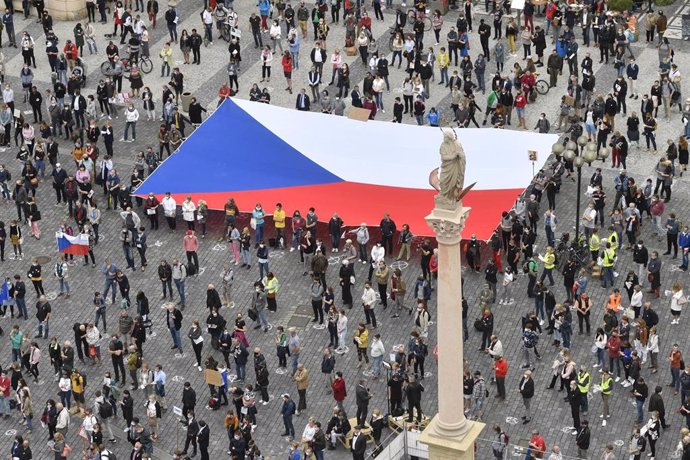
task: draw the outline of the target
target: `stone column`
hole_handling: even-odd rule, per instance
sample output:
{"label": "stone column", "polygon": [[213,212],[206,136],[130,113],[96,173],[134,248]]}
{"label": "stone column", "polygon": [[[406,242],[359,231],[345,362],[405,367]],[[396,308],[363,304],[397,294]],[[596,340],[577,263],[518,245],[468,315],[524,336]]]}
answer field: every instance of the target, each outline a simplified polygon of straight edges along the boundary
{"label": "stone column", "polygon": [[484,427],[483,423],[467,420],[464,414],[464,400],[461,395],[461,384],[463,380],[463,353],[461,265],[461,234],[471,208],[464,208],[460,202],[450,206],[436,199],[436,207],[425,219],[435,233],[438,244],[437,322],[438,356],[438,405],[439,411],[422,434],[420,441],[428,445],[431,460],[475,460],[473,443]]}
{"label": "stone column", "polygon": [[[86,16],[86,5],[84,0],[46,0],[44,5],[55,21],[56,20],[68,20],[73,21],[85,18]],[[32,13],[35,13],[35,9],[32,7]],[[62,42],[64,44],[64,38]]]}

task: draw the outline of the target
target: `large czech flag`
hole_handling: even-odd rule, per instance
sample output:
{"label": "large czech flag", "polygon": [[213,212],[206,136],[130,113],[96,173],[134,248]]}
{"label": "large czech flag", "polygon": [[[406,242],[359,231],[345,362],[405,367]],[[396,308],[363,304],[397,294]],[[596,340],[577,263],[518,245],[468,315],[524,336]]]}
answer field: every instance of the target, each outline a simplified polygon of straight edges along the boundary
{"label": "large czech flag", "polygon": [[75,255],[88,255],[89,249],[89,244],[88,235],[82,234],[81,233],[75,236],[71,236],[61,232],[56,232],[57,245],[59,253]]}
{"label": "large czech flag", "polygon": [[[424,220],[434,206],[434,191],[429,184],[429,173],[440,165],[439,147],[443,139],[443,132],[438,128],[396,124],[386,121],[359,121],[343,117],[300,111],[237,99],[228,99],[187,139],[176,153],[165,161],[137,190],[138,195],[172,193],[178,204],[189,194],[194,200],[205,199],[210,209],[222,209],[229,197],[233,197],[242,212],[250,212],[259,202],[269,215],[280,201],[289,217],[297,208],[304,215],[309,207],[314,207],[321,221],[328,221],[336,211],[348,226],[357,227],[363,222],[376,227],[385,213],[389,213],[399,228],[406,222],[416,236],[433,234]],[[531,182],[534,166],[538,170],[549,155],[557,136],[518,131],[490,129],[457,129],[456,134],[467,155],[466,185],[476,182],[475,188],[463,199],[463,204],[472,208],[464,234],[465,239],[474,233],[481,239],[487,239],[500,220],[501,212],[512,207],[517,197]],[[529,160],[529,150],[538,152],[536,165]]]}

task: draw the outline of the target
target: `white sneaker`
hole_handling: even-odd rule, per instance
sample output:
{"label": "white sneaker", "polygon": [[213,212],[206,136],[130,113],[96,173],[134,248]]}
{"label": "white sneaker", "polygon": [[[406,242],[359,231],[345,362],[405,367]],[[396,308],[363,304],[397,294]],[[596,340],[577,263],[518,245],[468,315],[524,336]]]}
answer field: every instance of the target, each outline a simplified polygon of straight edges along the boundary
{"label": "white sneaker", "polygon": [[615,382],[619,382],[621,378],[619,376],[615,378]]}
{"label": "white sneaker", "polygon": [[602,413],[599,417],[603,419],[604,417],[604,416]]}
{"label": "white sneaker", "polygon": [[201,366],[198,366],[198,371],[202,371],[203,370]]}
{"label": "white sneaker", "polygon": [[605,427],[607,425],[607,421],[605,420],[606,419],[602,420],[602,427]]}
{"label": "white sneaker", "polygon": [[503,305],[504,304],[504,300],[502,299],[500,299],[498,303],[499,305]]}
{"label": "white sneaker", "polygon": [[289,252],[292,252],[296,249],[294,247],[291,247]]}
{"label": "white sneaker", "polygon": [[339,252],[339,249],[338,248],[334,248],[334,252],[337,253]]}
{"label": "white sneaker", "polygon": [[540,319],[539,322],[540,326],[544,324],[544,321]]}
{"label": "white sneaker", "polygon": [[600,366],[599,364],[595,364],[594,366],[593,364],[593,368],[596,368]]}

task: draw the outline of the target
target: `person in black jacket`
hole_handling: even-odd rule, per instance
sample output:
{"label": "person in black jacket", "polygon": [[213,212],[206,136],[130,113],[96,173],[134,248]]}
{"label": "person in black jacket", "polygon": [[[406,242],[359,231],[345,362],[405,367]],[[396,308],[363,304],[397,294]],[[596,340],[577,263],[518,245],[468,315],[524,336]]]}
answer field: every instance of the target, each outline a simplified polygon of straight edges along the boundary
{"label": "person in black jacket", "polygon": [[369,400],[371,399],[372,395],[369,390],[366,386],[366,380],[362,379],[359,383],[356,389],[356,400],[357,412],[356,417],[358,425],[363,426],[366,422]]}
{"label": "person in black jacket", "polygon": [[[242,431],[238,429],[235,430],[233,438],[230,441],[230,450],[231,456],[241,459],[245,458],[246,443],[242,435]],[[202,454],[201,458],[204,459],[204,451],[202,449]],[[205,458],[208,459],[208,453]]]}
{"label": "person in black jacket", "polygon": [[190,443],[193,445],[194,450],[191,456],[192,457],[196,456],[197,452],[197,436],[200,430],[199,424],[194,417],[194,413],[191,409],[186,412],[187,419],[186,423],[181,421],[181,423],[185,423],[187,430],[185,444],[182,454],[184,457],[187,453]]}
{"label": "person in black jacket", "polygon": [[300,111],[310,111],[310,98],[306,93],[306,89],[302,88],[299,93],[296,100],[296,104],[295,108]]}
{"label": "person in black jacket", "polygon": [[[189,414],[191,413],[193,417],[193,412],[195,408],[196,402],[196,391],[192,388],[191,383],[187,381],[184,384],[182,395],[182,412],[185,417],[185,419],[189,420]],[[195,445],[195,452],[196,450],[196,443]],[[186,423],[184,422],[181,421],[181,423]]]}
{"label": "person in black jacket", "polygon": [[531,376],[531,371],[526,369],[519,383],[518,389],[522,397],[525,410],[525,415],[522,416],[523,424],[527,424],[531,421],[531,417],[530,406],[531,400],[534,395],[534,382]]}
{"label": "person in black jacket", "polygon": [[578,448],[578,458],[588,458],[587,452],[589,448],[590,442],[590,431],[587,420],[581,421],[581,427],[576,436],[576,444]]}
{"label": "person in black jacket", "polygon": [[208,448],[210,439],[210,431],[207,423],[203,420],[198,421],[199,429],[197,436],[197,441],[198,447],[201,453],[201,460],[209,460]]}
{"label": "person in black jacket", "polygon": [[421,404],[421,399],[424,388],[422,384],[418,382],[415,375],[410,375],[408,384],[405,390],[408,402],[408,417],[407,422],[411,423],[413,419],[414,411],[416,408],[417,423],[421,422],[422,415]]}
{"label": "person in black jacket", "polygon": [[181,330],[183,316],[180,310],[176,309],[173,303],[168,303],[167,306],[166,318],[166,322],[167,326],[170,331],[173,341],[173,346],[170,348],[172,349],[178,348],[181,355],[183,352],[182,345],[180,335],[180,328]]}
{"label": "person in black jacket", "polygon": [[380,223],[380,226],[382,238],[382,243],[388,254],[393,254],[393,238],[397,229],[395,222],[391,219],[389,214],[386,213]]}
{"label": "person in black jacket", "polygon": [[352,455],[353,460],[364,460],[366,451],[366,447],[367,441],[365,436],[361,434],[361,425],[355,426],[350,448]]}
{"label": "person in black jacket", "polygon": [[207,111],[197,100],[197,99],[193,97],[190,103],[188,112],[191,123],[198,126],[202,123],[202,112],[206,113]]}

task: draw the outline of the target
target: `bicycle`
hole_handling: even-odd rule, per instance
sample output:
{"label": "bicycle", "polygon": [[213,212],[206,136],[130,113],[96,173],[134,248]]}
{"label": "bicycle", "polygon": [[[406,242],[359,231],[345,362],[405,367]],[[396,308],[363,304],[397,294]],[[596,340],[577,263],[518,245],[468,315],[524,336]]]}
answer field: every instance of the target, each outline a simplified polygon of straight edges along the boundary
{"label": "bicycle", "polygon": [[[146,74],[150,73],[153,69],[153,64],[149,57],[140,55],[137,64],[139,68],[142,72]],[[108,76],[110,70],[112,66],[110,61],[106,60],[101,64],[100,69],[103,75]],[[122,62],[124,68],[124,72],[127,73],[130,71],[131,67],[129,58],[123,58],[119,60]]]}
{"label": "bicycle", "polygon": [[550,84],[544,79],[540,79],[535,82],[535,90],[541,95],[545,95],[549,92],[550,88]]}
{"label": "bicycle", "polygon": [[221,38],[227,42],[230,42],[232,38],[241,39],[241,30],[232,23],[227,20],[223,25],[221,31]]}
{"label": "bicycle", "polygon": [[407,14],[408,18],[407,24],[412,27],[418,18],[421,19],[424,24],[424,31],[430,31],[432,27],[432,23],[430,18],[425,14],[420,12],[420,13],[413,9],[409,9]]}

